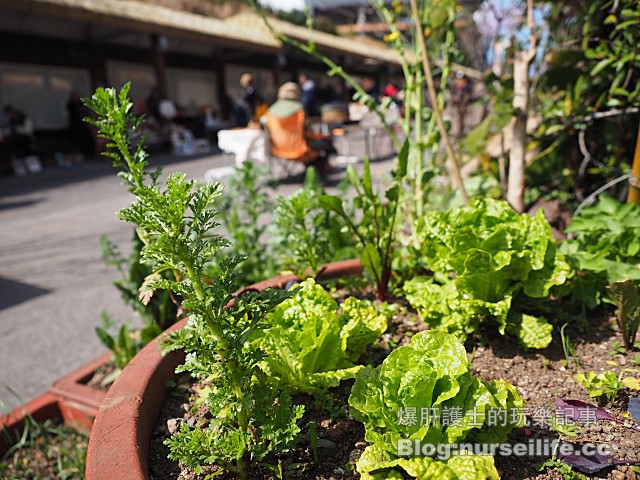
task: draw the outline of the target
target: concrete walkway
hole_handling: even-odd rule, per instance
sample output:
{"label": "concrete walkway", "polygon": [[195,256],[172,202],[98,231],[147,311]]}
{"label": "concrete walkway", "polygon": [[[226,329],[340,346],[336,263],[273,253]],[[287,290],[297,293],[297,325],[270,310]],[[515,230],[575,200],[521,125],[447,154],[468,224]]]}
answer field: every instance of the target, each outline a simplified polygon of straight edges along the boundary
{"label": "concrete walkway", "polygon": [[[110,284],[119,274],[113,269],[105,266],[101,258],[99,239],[104,233],[118,244],[124,254],[129,254],[132,226],[119,221],[114,212],[130,203],[131,198],[112,167],[105,161],[84,164],[72,169],[51,168],[38,175],[22,177],[0,177],[0,414],[27,401],[46,390],[54,380],[105,352],[94,332],[94,327],[100,324],[100,313],[104,308],[119,319],[132,318],[132,311],[122,303],[118,291]],[[210,155],[198,158],[153,157],[151,164],[165,164],[165,173],[183,170],[190,178],[203,179],[207,169],[233,165],[233,158],[227,155]],[[300,187],[300,183],[288,182],[277,187],[277,194],[287,194]],[[388,170],[391,161],[374,163],[374,171],[380,172]]]}

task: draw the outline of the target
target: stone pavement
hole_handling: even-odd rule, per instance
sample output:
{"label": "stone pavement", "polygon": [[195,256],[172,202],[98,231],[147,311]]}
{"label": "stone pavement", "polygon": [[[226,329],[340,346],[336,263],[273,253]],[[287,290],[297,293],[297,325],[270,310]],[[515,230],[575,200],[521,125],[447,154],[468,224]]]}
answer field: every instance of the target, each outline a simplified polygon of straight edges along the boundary
{"label": "stone pavement", "polygon": [[[39,174],[22,177],[0,177],[0,415],[45,391],[56,379],[105,352],[94,332],[94,327],[100,324],[100,313],[104,308],[120,320],[132,318],[133,312],[121,302],[118,291],[110,283],[119,275],[114,269],[105,266],[101,258],[99,239],[102,234],[108,235],[126,256],[130,251],[131,226],[117,220],[115,212],[129,203],[131,198],[112,168],[106,161],[86,163],[71,169],[50,168]],[[206,170],[233,165],[233,158],[228,155],[209,155],[196,158],[180,158],[168,155],[152,156],[151,165],[164,164],[166,173],[178,170],[186,173],[190,178],[203,179]],[[288,194],[300,187],[294,178],[278,186],[277,194]],[[390,169],[391,160],[373,163],[374,175]],[[344,175],[343,170],[333,175],[337,179]]]}

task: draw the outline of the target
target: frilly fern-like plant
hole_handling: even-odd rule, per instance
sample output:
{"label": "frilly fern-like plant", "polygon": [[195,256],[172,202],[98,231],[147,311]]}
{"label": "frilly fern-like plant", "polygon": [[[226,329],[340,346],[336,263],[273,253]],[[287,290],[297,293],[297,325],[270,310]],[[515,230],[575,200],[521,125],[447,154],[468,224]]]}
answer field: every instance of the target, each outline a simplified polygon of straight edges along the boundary
{"label": "frilly fern-like plant", "polygon": [[[169,290],[181,296],[185,314],[189,317],[188,326],[171,336],[168,342],[168,349],[185,349],[187,360],[179,369],[206,381],[211,386],[207,404],[211,414],[207,425],[191,428],[184,423],[177,434],[167,441],[171,457],[199,471],[203,465],[215,465],[238,474],[239,478],[248,478],[248,461],[261,461],[269,452],[286,448],[299,432],[296,422],[302,415],[302,407],[292,406],[289,396],[270,387],[257,367],[262,355],[245,341],[253,332],[261,328],[266,314],[289,295],[283,291],[271,290],[234,295],[239,286],[236,268],[243,258],[237,256],[220,260],[220,251],[229,245],[226,240],[212,231],[217,227],[215,205],[222,193],[221,184],[198,184],[181,173],[170,174],[164,187],[159,182],[161,171],[146,172],[147,156],[142,142],[133,143],[142,121],[131,113],[132,103],[128,100],[129,84],[118,92],[111,88],[100,88],[85,104],[97,113],[97,118],[89,120],[110,143],[108,152],[129,190],[135,198],[132,204],[118,212],[119,219],[135,224],[142,243],[141,261],[153,270],[140,289],[140,300],[147,301],[157,289]],[[204,271],[214,263],[216,276],[205,279]],[[162,272],[173,272],[168,276],[162,276]]]}

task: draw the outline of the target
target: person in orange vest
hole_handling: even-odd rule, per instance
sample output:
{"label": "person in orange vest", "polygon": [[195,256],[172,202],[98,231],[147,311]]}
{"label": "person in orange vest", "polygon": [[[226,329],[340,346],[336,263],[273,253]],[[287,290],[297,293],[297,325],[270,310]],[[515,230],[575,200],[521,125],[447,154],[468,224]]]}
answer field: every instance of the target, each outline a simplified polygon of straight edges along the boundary
{"label": "person in orange vest", "polygon": [[278,89],[278,99],[268,110],[266,114],[266,124],[271,144],[272,154],[280,158],[301,162],[307,165],[313,165],[318,169],[320,174],[329,173],[332,169],[329,162],[329,156],[337,153],[330,136],[315,134],[307,131],[305,111],[302,103],[300,87],[295,82],[286,82]]}

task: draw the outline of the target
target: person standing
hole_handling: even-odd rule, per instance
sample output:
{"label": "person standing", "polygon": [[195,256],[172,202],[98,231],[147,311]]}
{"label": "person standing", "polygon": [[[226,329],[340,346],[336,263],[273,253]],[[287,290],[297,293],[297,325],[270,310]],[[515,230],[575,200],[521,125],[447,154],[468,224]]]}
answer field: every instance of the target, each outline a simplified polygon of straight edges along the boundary
{"label": "person standing", "polygon": [[[245,109],[246,117],[244,123],[245,125],[257,119],[257,107],[264,102],[254,86],[252,74],[247,72],[241,75],[240,80],[240,84],[244,91],[243,98],[242,98]],[[243,122],[235,122],[239,124]]]}
{"label": "person standing", "polygon": [[307,116],[315,116],[319,114],[317,103],[315,82],[306,74],[303,73],[299,75],[299,83],[301,90],[300,100]]}
{"label": "person standing", "polygon": [[82,104],[81,96],[78,90],[74,89],[71,93],[66,106],[68,117],[68,132],[70,145],[74,147],[73,153],[80,152],[86,158],[91,158],[94,154],[94,140],[91,131],[84,118],[90,115],[90,111]]}
{"label": "person standing", "polygon": [[29,155],[33,154],[33,125],[31,119],[22,111],[11,105],[4,106],[4,114],[8,121],[7,125],[7,129],[9,133],[8,138],[11,146],[12,154],[16,158],[21,159]]}

